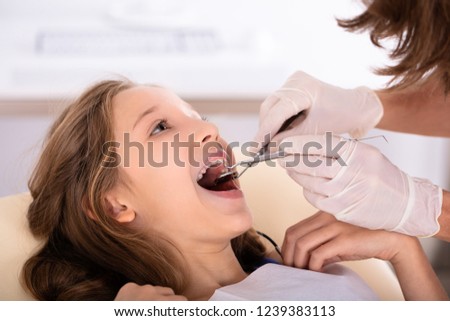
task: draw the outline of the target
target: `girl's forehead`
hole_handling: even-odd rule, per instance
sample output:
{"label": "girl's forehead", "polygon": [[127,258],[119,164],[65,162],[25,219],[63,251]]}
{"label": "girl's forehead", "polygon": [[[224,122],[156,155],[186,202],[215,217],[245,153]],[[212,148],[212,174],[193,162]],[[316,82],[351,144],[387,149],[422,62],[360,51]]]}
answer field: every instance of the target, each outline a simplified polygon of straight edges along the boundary
{"label": "girl's forehead", "polygon": [[194,118],[201,118],[199,113],[189,104],[184,101],[182,101],[179,106],[178,106],[181,111],[189,117]]}
{"label": "girl's forehead", "polygon": [[123,109],[130,109],[137,112],[152,105],[156,105],[163,109],[166,108],[173,108],[175,107],[188,116],[192,117],[193,116],[197,117],[199,114],[192,106],[183,100],[171,90],[165,88],[153,86],[137,86],[125,90],[116,95],[113,100],[113,105],[115,105],[115,109],[120,109],[122,113]]}
{"label": "girl's forehead", "polygon": [[168,104],[178,104],[182,102],[181,98],[176,95],[175,93],[168,89],[160,87],[150,86],[136,86],[125,90],[119,93],[114,97],[113,102],[118,108],[124,105],[130,108],[132,107],[139,108],[150,103],[161,105]]}
{"label": "girl's forehead", "polygon": [[133,124],[140,115],[151,109],[158,112],[169,112],[180,111],[188,117],[199,118],[200,116],[194,109],[194,108],[184,101],[172,91],[166,88],[151,86],[137,86],[125,90],[117,94],[113,99],[113,110],[115,122],[120,128],[130,130],[133,126]]}

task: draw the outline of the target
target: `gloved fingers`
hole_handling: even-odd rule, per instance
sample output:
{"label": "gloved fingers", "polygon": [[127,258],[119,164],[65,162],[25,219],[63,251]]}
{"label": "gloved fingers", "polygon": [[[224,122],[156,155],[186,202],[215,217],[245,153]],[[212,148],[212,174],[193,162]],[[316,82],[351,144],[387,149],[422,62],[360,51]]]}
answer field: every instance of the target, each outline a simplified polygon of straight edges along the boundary
{"label": "gloved fingers", "polygon": [[303,189],[303,194],[305,198],[309,203],[315,207],[320,210],[324,210],[318,206],[322,203],[320,202],[322,202],[327,199],[327,196],[326,196],[322,194],[315,193],[309,190],[305,189]]}
{"label": "gloved fingers", "polygon": [[333,135],[330,132],[322,135],[303,135],[288,137],[281,141],[280,146],[287,154],[305,154],[318,155],[335,159],[342,159],[345,163],[346,156],[356,142],[351,140],[347,140],[339,136]]}
{"label": "gloved fingers", "polygon": [[307,189],[303,189],[303,194],[306,200],[312,205],[316,208],[325,212],[335,215],[339,213],[344,209],[347,204],[344,198],[344,202],[340,197],[330,196],[331,197],[321,194],[315,193]]}
{"label": "gloved fingers", "polygon": [[277,105],[278,102],[280,102],[281,98],[278,94],[277,92],[274,92],[263,101],[260,107],[260,117],[263,118],[273,107]]}
{"label": "gloved fingers", "polygon": [[260,113],[260,126],[256,135],[254,141],[261,144],[261,146],[268,143],[275,135],[282,126],[284,122],[292,116],[310,107],[311,101],[304,92],[294,88],[288,88],[279,90],[270,96],[262,103]]}
{"label": "gloved fingers", "polygon": [[275,135],[272,139],[277,145],[280,145],[283,140],[289,137],[297,136],[302,135],[318,135],[324,133],[322,129],[316,123],[310,122],[309,115],[309,111],[304,111],[298,118],[294,120],[292,124],[285,130]]}
{"label": "gloved fingers", "polygon": [[318,176],[312,176],[308,175],[300,174],[294,171],[288,171],[288,175],[297,183],[305,189],[316,194],[324,195],[328,197],[334,194],[333,186],[329,186],[330,178],[325,178]]}
{"label": "gloved fingers", "polygon": [[[295,173],[301,175],[306,175],[314,177],[320,177],[324,178],[331,179],[337,176],[339,172],[345,169],[338,160],[331,158],[325,157],[318,155],[311,155],[295,154],[282,158],[278,159],[279,165],[285,168],[290,175]],[[294,180],[296,179],[292,177]]]}

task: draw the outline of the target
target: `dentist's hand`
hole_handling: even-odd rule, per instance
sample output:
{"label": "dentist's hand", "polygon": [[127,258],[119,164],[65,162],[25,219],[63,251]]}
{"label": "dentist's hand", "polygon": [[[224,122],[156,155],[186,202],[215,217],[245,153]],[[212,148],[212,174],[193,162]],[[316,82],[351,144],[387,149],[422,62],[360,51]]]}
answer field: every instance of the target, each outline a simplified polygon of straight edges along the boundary
{"label": "dentist's hand", "polygon": [[319,209],[332,214],[339,220],[371,229],[382,229],[395,231],[414,236],[432,236],[439,231],[438,217],[441,213],[442,203],[442,189],[426,180],[411,177],[392,164],[379,150],[372,146],[359,142],[327,134],[289,137],[282,141],[283,146],[291,146],[284,149],[287,153],[294,154],[278,161],[293,179],[304,188],[304,196],[312,205]]}
{"label": "dentist's hand", "polygon": [[310,134],[323,134],[328,131],[338,134],[347,133],[356,138],[361,138],[381,120],[383,113],[383,106],[375,93],[367,87],[360,87],[353,89],[344,89],[324,83],[303,72],[299,71],[291,76],[282,87],[270,96],[262,103],[260,111],[260,128],[254,140],[259,143],[263,142],[267,143],[266,138],[269,133],[272,139],[285,120],[302,111],[306,115],[293,124],[294,128],[288,131],[281,137]]}

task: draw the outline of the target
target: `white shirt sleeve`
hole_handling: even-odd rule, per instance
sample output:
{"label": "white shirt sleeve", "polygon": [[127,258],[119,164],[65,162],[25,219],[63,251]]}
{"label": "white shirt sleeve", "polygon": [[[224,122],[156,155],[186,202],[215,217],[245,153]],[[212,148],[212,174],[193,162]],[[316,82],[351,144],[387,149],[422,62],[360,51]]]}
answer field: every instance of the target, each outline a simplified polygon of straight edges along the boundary
{"label": "white shirt sleeve", "polygon": [[346,300],[380,300],[375,293],[356,273],[341,265],[337,264],[333,264],[326,267],[323,273],[306,270],[275,264],[266,264],[261,267],[252,273],[245,279],[238,283],[217,289],[210,300],[222,301],[229,300],[281,301],[298,300],[316,301],[325,300],[329,301]]}

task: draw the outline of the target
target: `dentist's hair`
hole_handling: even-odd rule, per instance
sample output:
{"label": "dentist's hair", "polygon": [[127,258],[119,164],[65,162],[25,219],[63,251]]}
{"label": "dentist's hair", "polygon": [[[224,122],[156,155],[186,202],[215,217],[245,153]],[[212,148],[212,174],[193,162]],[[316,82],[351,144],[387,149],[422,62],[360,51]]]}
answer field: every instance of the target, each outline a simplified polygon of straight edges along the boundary
{"label": "dentist's hair", "polygon": [[[117,166],[106,167],[101,165],[110,164],[108,157],[113,157],[114,150],[104,149],[105,142],[114,141],[112,101],[115,95],[136,85],[126,80],[102,81],[88,89],[62,113],[51,128],[46,140],[42,154],[29,182],[29,187],[33,200],[28,210],[29,226],[34,236],[43,240],[44,246],[25,263],[22,273],[24,283],[34,297],[41,300],[112,300],[123,285],[130,282],[171,287],[177,294],[182,292],[188,280],[183,264],[183,256],[171,243],[158,235],[144,234],[116,221],[112,216],[105,201],[105,194],[121,182],[121,171]],[[244,270],[250,271],[255,263],[263,257],[265,250],[253,229],[232,240],[232,246]]]}
{"label": "dentist's hair", "polygon": [[387,39],[394,39],[396,43],[390,53],[390,57],[398,63],[375,70],[379,74],[393,77],[389,83],[390,88],[405,88],[428,76],[435,76],[442,82],[444,90],[448,94],[450,87],[450,0],[361,0],[367,5],[367,10],[353,19],[338,19],[338,25],[350,31],[369,31],[372,43],[379,47],[383,47],[380,41]]}

